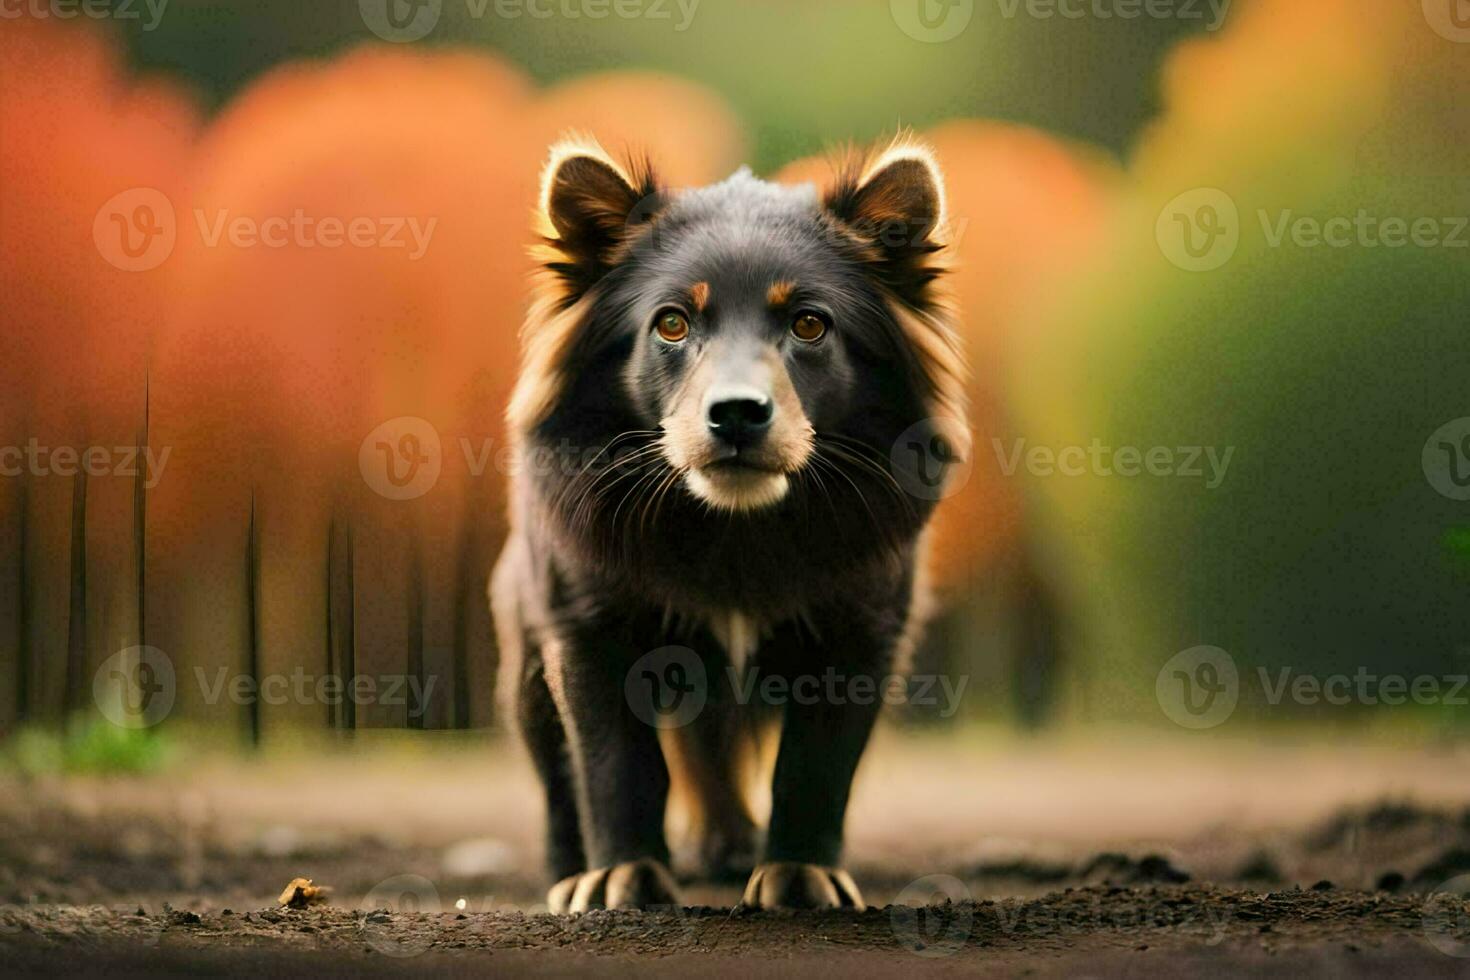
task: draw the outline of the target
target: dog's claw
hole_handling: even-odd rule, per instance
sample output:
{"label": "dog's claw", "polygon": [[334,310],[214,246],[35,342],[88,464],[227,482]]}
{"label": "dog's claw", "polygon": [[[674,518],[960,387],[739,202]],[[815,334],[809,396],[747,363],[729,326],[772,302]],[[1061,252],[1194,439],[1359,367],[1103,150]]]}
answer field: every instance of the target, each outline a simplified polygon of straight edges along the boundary
{"label": "dog's claw", "polygon": [[560,914],[581,912],[596,908],[619,909],[639,909],[678,905],[677,887],[670,872],[664,864],[651,858],[590,870],[558,881],[548,892],[547,903],[551,913]]}
{"label": "dog's claw", "polygon": [[860,892],[850,875],[841,869],[791,862],[772,862],[759,865],[750,878],[741,901],[743,907],[761,909],[786,908],[804,909],[849,908],[860,911],[867,908]]}

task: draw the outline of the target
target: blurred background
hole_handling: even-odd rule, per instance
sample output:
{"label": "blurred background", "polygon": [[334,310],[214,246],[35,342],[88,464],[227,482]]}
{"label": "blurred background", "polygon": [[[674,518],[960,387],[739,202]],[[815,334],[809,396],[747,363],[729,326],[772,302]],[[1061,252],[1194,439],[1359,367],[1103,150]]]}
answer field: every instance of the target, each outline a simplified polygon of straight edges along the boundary
{"label": "blurred background", "polygon": [[[904,706],[899,721],[954,731],[1073,732],[1107,724],[1202,743],[1263,737],[1378,738],[1409,745],[1454,743],[1470,732],[1470,585],[1470,230],[1470,19],[1455,1],[1245,0],[1172,4],[788,0],[329,0],[138,0],[78,6],[38,1],[8,6],[0,26],[6,92],[0,98],[0,372],[0,747],[21,770],[147,768],[181,745],[257,746],[381,729],[494,731],[494,650],[483,587],[505,527],[503,406],[515,373],[536,180],[548,144],[568,129],[593,133],[612,151],[647,150],[673,185],[713,182],[743,163],[776,180],[823,180],[825,152],[913,128],[935,146],[948,178],[977,437],[967,479],[943,505],[934,544],[942,606],[918,669],[969,679],[955,704]],[[408,697],[323,697],[318,680],[397,677]],[[1370,677],[1339,703],[1280,686],[1302,677]],[[232,696],[233,685],[300,675],[306,695]],[[1437,682],[1434,696],[1367,697],[1387,675]],[[142,696],[170,670],[168,704]]]}
{"label": "blurred background", "polygon": [[720,180],[744,162],[776,181],[826,180],[828,152],[911,128],[934,146],[947,176],[976,444],[932,534],[940,605],[915,670],[940,680],[892,711],[860,773],[849,817],[850,866],[879,905],[921,874],[942,870],[971,893],[1010,896],[1102,881],[1424,889],[1470,869],[1470,322],[1470,8],[1461,0],[851,0],[11,0],[0,6],[0,787],[0,902],[259,907],[298,874],[338,887],[341,901],[423,908],[468,895],[473,909],[540,902],[540,805],[528,767],[497,716],[486,578],[505,531],[505,403],[516,372],[538,177],[548,145],[570,129],[593,134],[612,152],[647,151],[675,187]]}

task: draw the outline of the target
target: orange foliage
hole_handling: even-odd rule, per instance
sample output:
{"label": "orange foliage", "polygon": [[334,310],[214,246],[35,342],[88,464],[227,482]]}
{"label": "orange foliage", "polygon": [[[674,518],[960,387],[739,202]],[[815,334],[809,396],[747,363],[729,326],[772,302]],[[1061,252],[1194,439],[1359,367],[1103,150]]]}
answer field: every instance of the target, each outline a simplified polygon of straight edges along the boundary
{"label": "orange foliage", "polygon": [[[648,74],[599,76],[538,93],[521,72],[483,53],[367,46],[328,62],[285,65],[252,84],[200,133],[189,101],[173,89],[128,81],[115,48],[100,36],[56,23],[7,25],[3,39],[9,98],[0,103],[5,149],[4,287],[17,315],[6,332],[7,358],[35,387],[15,405],[96,426],[105,415],[126,423],[117,445],[130,443],[142,421],[145,369],[150,385],[151,444],[171,451],[167,471],[148,499],[148,574],[170,587],[149,599],[149,641],[207,670],[243,667],[254,627],[263,670],[325,670],[325,548],[332,519],[352,524],[357,540],[360,670],[401,672],[417,626],[440,657],[454,641],[461,603],[483,605],[480,586],[492,558],[505,481],[501,416],[516,369],[539,170],[549,144],[565,129],[590,133],[612,149],[647,147],[674,183],[707,183],[734,168],[743,146],[729,111],[697,86]],[[358,447],[380,423],[403,415],[427,420],[440,435],[442,475],[419,500],[385,501],[358,470]],[[92,236],[99,211],[115,194],[141,187],[150,197],[126,199],[99,232],[161,243],[139,272],[116,268],[117,247]],[[253,507],[260,534],[259,620],[252,626],[245,608],[247,531]],[[51,494],[61,518],[45,547],[65,573],[67,494]],[[196,684],[180,684],[181,709],[198,711]],[[125,543],[132,530],[126,511],[111,516]],[[403,724],[389,713],[359,721]],[[74,429],[63,441],[80,445],[86,434]]]}
{"label": "orange foliage", "polygon": [[[40,428],[83,422],[98,429],[142,404],[141,382],[149,332],[158,321],[163,295],[162,277],[123,271],[108,262],[93,240],[99,209],[113,196],[144,184],[171,195],[178,187],[199,123],[194,102],[175,86],[130,74],[115,47],[102,32],[49,19],[7,19],[0,41],[6,98],[0,100],[0,185],[5,220],[0,221],[0,287],[7,309],[3,342],[9,394],[21,385],[31,412],[26,431],[43,438]],[[129,437],[139,415],[127,418]],[[73,430],[65,438],[85,436]]]}

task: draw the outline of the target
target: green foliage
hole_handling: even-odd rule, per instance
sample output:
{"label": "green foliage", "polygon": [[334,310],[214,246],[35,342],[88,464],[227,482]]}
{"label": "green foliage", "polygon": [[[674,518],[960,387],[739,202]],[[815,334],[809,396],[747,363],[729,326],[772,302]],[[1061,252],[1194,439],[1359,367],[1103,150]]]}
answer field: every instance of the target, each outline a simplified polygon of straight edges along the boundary
{"label": "green foliage", "polygon": [[130,774],[157,771],[166,763],[171,754],[169,742],[155,731],[121,728],[95,715],[77,714],[60,730],[36,726],[23,728],[0,746],[0,764],[27,776],[66,774],[94,774],[101,775]]}

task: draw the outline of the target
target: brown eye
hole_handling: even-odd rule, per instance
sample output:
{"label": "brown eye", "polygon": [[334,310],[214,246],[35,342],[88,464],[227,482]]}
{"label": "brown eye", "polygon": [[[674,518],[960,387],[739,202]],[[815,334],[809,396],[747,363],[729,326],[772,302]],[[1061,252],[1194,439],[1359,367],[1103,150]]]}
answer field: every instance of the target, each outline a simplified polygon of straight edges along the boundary
{"label": "brown eye", "polygon": [[684,315],[676,311],[670,310],[662,313],[657,317],[656,329],[661,339],[670,343],[678,343],[686,339],[689,333],[689,324]]}
{"label": "brown eye", "polygon": [[812,312],[803,312],[794,319],[790,328],[793,335],[799,340],[810,343],[820,340],[824,335],[828,327],[826,319],[820,315]]}

